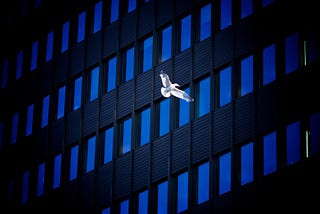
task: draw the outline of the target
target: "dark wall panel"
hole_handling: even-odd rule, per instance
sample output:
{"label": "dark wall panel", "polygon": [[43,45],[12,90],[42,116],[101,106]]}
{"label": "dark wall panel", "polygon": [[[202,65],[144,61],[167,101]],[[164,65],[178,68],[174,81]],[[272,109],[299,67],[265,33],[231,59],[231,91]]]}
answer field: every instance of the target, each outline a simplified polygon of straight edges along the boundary
{"label": "dark wall panel", "polygon": [[71,112],[67,115],[67,128],[66,133],[67,131],[66,138],[66,145],[69,145],[75,142],[80,140],[81,135],[80,130],[81,132],[81,111],[79,110]]}
{"label": "dark wall panel", "polygon": [[238,57],[243,55],[253,50],[254,42],[254,31],[253,20],[251,19],[247,19],[243,22],[242,22],[238,25],[236,25],[235,32],[235,57]]}
{"label": "dark wall panel", "polygon": [[174,71],[173,75],[174,77],[174,81],[180,84],[181,85],[188,83],[190,79],[190,77],[192,70],[192,49],[189,49],[185,51],[176,56],[174,62]]}
{"label": "dark wall panel", "polygon": [[38,139],[36,139],[37,144],[36,149],[37,147],[37,155],[39,158],[39,160],[45,160],[47,158],[49,145],[49,137],[50,135],[49,128],[47,127],[43,128],[42,128],[39,133]]}
{"label": "dark wall panel", "polygon": [[156,19],[157,17],[156,24],[157,24],[156,27],[160,27],[162,25],[166,23],[171,22],[173,13],[173,5],[174,1],[170,0],[164,0],[160,1],[157,1],[157,14]]}
{"label": "dark wall panel", "polygon": [[56,58],[55,65],[54,79],[55,85],[56,85],[65,81],[66,81],[67,76],[69,68],[69,55],[68,53],[64,53]]}
{"label": "dark wall panel", "polygon": [[218,109],[214,112],[213,125],[213,153],[217,153],[231,147],[232,142],[233,126],[232,117],[233,119],[233,106],[230,104]]}
{"label": "dark wall panel", "polygon": [[129,153],[119,158],[115,161],[114,190],[114,199],[116,200],[124,196],[129,194],[130,190],[131,170],[131,153]]}
{"label": "dark wall panel", "polygon": [[165,73],[167,73],[170,79],[173,80],[172,77],[173,77],[172,72],[172,58],[168,60],[161,64],[156,67],[155,75],[154,79],[155,83],[154,84],[155,88],[154,95],[154,100],[156,100],[162,97],[161,91],[160,91],[162,86],[162,82],[160,77],[160,73],[162,69]]}
{"label": "dark wall panel", "polygon": [[109,93],[106,94],[101,97],[100,116],[100,127],[103,127],[110,124],[114,121],[115,113],[115,94],[116,96],[115,90],[114,90]]}
{"label": "dark wall panel", "polygon": [[98,169],[96,182],[96,200],[97,206],[104,206],[107,204],[111,204],[112,196],[112,191],[113,171],[113,165],[114,164],[110,163]]}
{"label": "dark wall panel", "polygon": [[111,25],[108,25],[104,30],[103,52],[103,56],[104,58],[109,56],[109,55],[113,54],[117,51],[119,42],[119,26],[118,22]]}
{"label": "dark wall panel", "polygon": [[124,17],[123,18],[121,24],[121,40],[120,47],[122,48],[134,42],[135,42],[136,35],[136,31],[137,17],[136,11],[133,12]]}
{"label": "dark wall panel", "polygon": [[70,67],[69,76],[71,77],[83,71],[84,71],[85,61],[85,46],[83,43],[82,45],[76,46],[71,50],[70,61]]}
{"label": "dark wall panel", "polygon": [[192,146],[191,151],[192,149],[192,155],[191,160],[192,158],[192,163],[196,163],[204,159],[207,159],[210,155],[210,145],[212,141],[211,138],[211,114],[208,114],[194,121],[192,125]]}
{"label": "dark wall panel", "polygon": [[191,14],[192,2],[192,0],[176,0],[175,7],[175,15],[178,16],[185,13],[185,12],[190,11]]}
{"label": "dark wall panel", "polygon": [[97,99],[89,103],[88,103],[84,105],[83,122],[83,137],[84,137],[96,131],[97,127],[98,117],[98,108],[99,100]]}
{"label": "dark wall panel", "polygon": [[80,201],[79,205],[80,207],[81,213],[88,213],[92,212],[93,209],[94,211],[95,191],[95,174],[93,173],[91,173],[87,175],[82,177],[80,181]]}
{"label": "dark wall panel", "polygon": [[235,143],[240,143],[245,140],[248,139],[253,139],[254,133],[254,122],[255,117],[254,113],[255,107],[255,97],[253,93],[252,93],[240,98],[239,98],[235,100],[235,134]]}
{"label": "dark wall panel", "polygon": [[193,77],[196,78],[200,77],[203,75],[212,71],[212,40],[210,39],[208,39],[195,45],[194,50],[194,64]]}
{"label": "dark wall panel", "polygon": [[53,65],[52,63],[48,63],[44,68],[42,72],[40,73],[39,88],[39,93],[44,95],[45,96],[51,92],[53,87],[52,88],[53,84]]}
{"label": "dark wall panel", "polygon": [[187,125],[180,128],[173,132],[172,139],[172,154],[171,165],[172,169],[170,172],[175,173],[179,171],[188,167],[190,156],[190,133],[189,129],[190,129],[189,125]]}
{"label": "dark wall panel", "polygon": [[118,113],[117,115],[118,119],[123,117],[131,113],[133,109],[133,105],[134,87],[134,82],[132,81],[130,81],[126,83],[121,85],[119,88],[118,93],[118,102],[117,104],[118,108]]}
{"label": "dark wall panel", "polygon": [[151,71],[139,75],[136,80],[136,103],[136,109],[137,109],[151,102],[152,94],[153,76],[153,72]]}
{"label": "dark wall panel", "polygon": [[50,153],[53,154],[59,151],[62,151],[64,141],[65,133],[65,118],[63,118],[61,119],[56,121],[52,124],[50,138],[51,138],[50,147]]}
{"label": "dark wall panel", "polygon": [[139,15],[139,22],[138,24],[139,30],[138,34],[139,38],[140,38],[153,31],[154,12],[154,9],[155,1],[151,1],[149,2],[140,8]]}
{"label": "dark wall panel", "polygon": [[168,176],[168,168],[170,159],[169,158],[169,148],[170,144],[169,135],[166,135],[153,143],[152,152],[152,182],[159,180]]}
{"label": "dark wall panel", "polygon": [[215,34],[213,39],[214,41],[214,57],[213,55],[214,63],[214,69],[226,63],[230,62],[233,56],[233,33],[232,28],[230,28],[223,31],[221,31]]}
{"label": "dark wall panel", "polygon": [[86,62],[86,68],[87,68],[97,63],[98,63],[101,58],[102,46],[102,31],[98,31],[100,32],[96,32],[93,36],[88,39],[87,47]]}
{"label": "dark wall panel", "polygon": [[148,184],[150,176],[150,152],[151,152],[150,148],[150,144],[148,144],[141,147],[140,147],[134,151],[133,164],[133,191],[136,191],[144,187],[148,186]]}
{"label": "dark wall panel", "polygon": [[74,212],[80,213],[80,209],[78,205],[79,205],[80,201],[79,183],[78,180],[74,180],[76,181],[71,182],[67,185],[65,187],[63,194],[64,208],[67,210],[72,209],[73,213]]}

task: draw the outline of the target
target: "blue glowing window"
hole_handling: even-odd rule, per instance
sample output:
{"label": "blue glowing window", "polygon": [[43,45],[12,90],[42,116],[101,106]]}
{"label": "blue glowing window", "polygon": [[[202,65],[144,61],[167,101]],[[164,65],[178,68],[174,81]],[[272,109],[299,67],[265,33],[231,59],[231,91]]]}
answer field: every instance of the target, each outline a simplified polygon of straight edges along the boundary
{"label": "blue glowing window", "polygon": [[162,42],[161,58],[161,62],[163,62],[171,57],[172,43],[172,26],[170,26],[166,28],[162,31],[162,39],[161,44]]}
{"label": "blue glowing window", "polygon": [[243,96],[253,91],[253,56],[251,55],[241,60],[241,96]]}
{"label": "blue glowing window", "polygon": [[88,172],[92,171],[95,167],[95,153],[96,141],[96,137],[94,136],[88,139],[87,147],[86,168],[86,172]]}
{"label": "blue glowing window", "polygon": [[65,22],[63,25],[62,34],[61,49],[61,53],[67,50],[68,49],[69,41],[69,21]]}
{"label": "blue glowing window", "polygon": [[70,181],[76,178],[77,178],[78,168],[78,150],[79,146],[77,145],[76,145],[71,148],[70,161],[70,170],[69,179]]}
{"label": "blue glowing window", "polygon": [[229,152],[219,157],[219,195],[221,195],[231,190],[231,153]]}
{"label": "blue glowing window", "polygon": [[26,203],[28,199],[29,189],[29,176],[30,172],[28,171],[27,171],[23,173],[22,182],[22,188],[21,203],[24,204]]}
{"label": "blue glowing window", "polygon": [[32,45],[31,61],[30,68],[31,71],[35,70],[37,67],[38,51],[38,41],[34,41]]}
{"label": "blue glowing window", "polygon": [[200,15],[200,41],[201,41],[207,38],[211,35],[211,4],[207,4],[207,5],[201,8]]}
{"label": "blue glowing window", "polygon": [[111,0],[111,12],[110,23],[112,23],[118,20],[119,18],[119,0]]}
{"label": "blue glowing window", "polygon": [[200,117],[210,112],[210,98],[211,94],[210,81],[210,77],[207,77],[199,82],[198,101],[198,115],[196,116]]}
{"label": "blue glowing window", "polygon": [[95,67],[95,68],[91,70],[91,74],[90,91],[90,101],[91,101],[95,100],[98,96],[99,80],[99,67]]}
{"label": "blue glowing window", "polygon": [[132,79],[134,75],[134,60],[135,62],[134,56],[135,58],[134,52],[134,48],[130,48],[130,49],[126,51],[126,59],[125,76],[125,81],[128,81]]}
{"label": "blue glowing window", "polygon": [[15,144],[17,140],[18,128],[18,117],[19,119],[18,115],[19,116],[18,112],[14,114],[12,118],[12,125],[11,140],[11,144]]}
{"label": "blue glowing window", "polygon": [[44,187],[45,175],[45,163],[41,163],[38,167],[38,171],[37,186],[37,195],[38,197],[43,195],[44,191]]}
{"label": "blue glowing window", "polygon": [[262,6],[265,7],[274,2],[276,0],[262,0]]}
{"label": "blue glowing window", "polygon": [[42,113],[41,124],[41,128],[42,128],[48,125],[49,113],[49,109],[50,95],[48,95],[43,98],[42,107]]}
{"label": "blue glowing window", "polygon": [[276,171],[277,167],[277,148],[276,132],[273,132],[269,134],[264,136],[263,139],[263,167],[264,175],[266,175]]}
{"label": "blue glowing window", "polygon": [[263,85],[265,85],[275,80],[276,78],[276,61],[275,48],[275,44],[271,44],[263,49],[263,66]]}
{"label": "blue glowing window", "polygon": [[126,120],[125,120],[122,125],[123,125],[123,129],[122,142],[122,149],[121,154],[124,154],[130,151],[131,150],[131,146],[132,130],[132,119],[130,118]]}
{"label": "blue glowing window", "polygon": [[220,29],[222,30],[231,25],[232,23],[232,0],[221,0],[220,21]]}
{"label": "blue glowing window", "polygon": [[184,173],[179,175],[178,178],[178,182],[177,199],[177,212],[180,212],[188,209],[188,172],[186,172]]}
{"label": "blue glowing window", "polygon": [[57,119],[59,119],[63,117],[64,116],[65,104],[66,88],[65,86],[64,86],[60,88],[58,94],[58,104],[57,115]]}
{"label": "blue glowing window", "polygon": [[101,30],[102,26],[102,1],[100,1],[95,4],[94,13],[94,20],[93,29],[93,33],[95,33]]}
{"label": "blue glowing window", "polygon": [[134,10],[136,9],[136,0],[128,0],[128,13],[129,13]]}
{"label": "blue glowing window", "polygon": [[287,164],[289,165],[294,163],[300,160],[300,122],[298,121],[288,125],[286,129],[287,139]]}
{"label": "blue glowing window", "polygon": [[78,19],[78,27],[77,42],[80,42],[84,40],[85,36],[86,19],[86,11],[83,11],[83,12],[79,14]]}
{"label": "blue glowing window", "polygon": [[148,190],[146,190],[144,191],[140,193],[139,192],[139,196],[138,213],[141,214],[147,214],[148,212]]}
{"label": "blue glowing window", "polygon": [[104,208],[101,213],[102,214],[110,214],[110,208],[108,207],[109,208]]}
{"label": "blue glowing window", "polygon": [[26,132],[26,136],[28,136],[32,134],[33,122],[33,116],[34,108],[34,104],[33,104],[29,106],[28,105],[27,113],[27,117]]}
{"label": "blue glowing window", "polygon": [[151,125],[150,123],[151,121],[150,116],[151,112],[149,107],[141,112],[141,119],[140,136],[140,146],[144,145],[148,143],[149,143],[150,139],[150,129]]}
{"label": "blue glowing window", "polygon": [[20,77],[21,79],[23,68],[23,50],[20,50],[18,53],[17,57],[16,72],[16,79],[17,81]]}
{"label": "blue glowing window", "polygon": [[61,168],[62,158],[62,154],[59,154],[55,156],[54,161],[54,172],[53,177],[54,175],[53,182],[53,189],[54,189],[60,186],[61,178]]}
{"label": "blue glowing window", "polygon": [[54,31],[52,31],[48,33],[47,38],[46,53],[46,62],[50,61],[52,59],[53,55],[53,49],[54,35]]}
{"label": "blue glowing window", "polygon": [[162,136],[168,133],[170,129],[170,99],[166,99],[162,101],[161,101],[159,105],[160,105],[159,126],[159,136]]}
{"label": "blue glowing window", "polygon": [[152,68],[152,62],[153,42],[153,38],[152,36],[144,40],[143,45],[143,57],[142,55],[143,61],[143,72],[144,72]]}
{"label": "blue glowing window", "polygon": [[243,185],[253,181],[254,171],[254,160],[253,142],[251,142],[241,147],[241,185]]}
{"label": "blue glowing window", "polygon": [[164,214],[168,213],[168,181],[166,181],[158,185],[158,190],[157,209],[157,213],[160,214]]}
{"label": "blue glowing window", "polygon": [[115,89],[116,85],[116,80],[117,68],[116,64],[117,66],[117,57],[115,57],[111,58],[108,62],[108,78],[107,76],[108,80],[107,89],[108,92],[114,89]]}
{"label": "blue glowing window", "polygon": [[290,73],[293,71],[297,70],[299,67],[299,42],[298,33],[294,33],[290,35],[288,35],[285,39],[285,70],[286,74]]}
{"label": "blue glowing window", "polygon": [[74,93],[73,106],[73,110],[79,109],[81,105],[82,91],[82,76],[78,77],[75,81],[74,86]]}
{"label": "blue glowing window", "polygon": [[209,183],[210,180],[209,165],[210,167],[209,162],[205,162],[207,163],[201,164],[198,168],[198,204],[200,204],[204,202],[209,200]]}
{"label": "blue glowing window", "polygon": [[109,162],[112,161],[113,155],[113,139],[114,141],[113,127],[107,129],[104,134],[104,164]]}
{"label": "blue glowing window", "polygon": [[[185,100],[179,99],[179,127],[180,127],[188,123],[189,121],[190,115],[189,117],[190,111],[190,103],[186,102]],[[183,90],[188,94],[190,94],[190,90],[191,89],[187,88]]]}
{"label": "blue glowing window", "polygon": [[219,83],[220,90],[219,91],[220,95],[219,100],[220,98],[220,103],[219,101],[220,107],[221,107],[231,102],[232,90],[232,81],[231,66],[228,67],[220,71],[219,80],[220,80]]}
{"label": "blue glowing window", "polygon": [[242,19],[252,14],[253,10],[253,0],[241,0],[241,17]]}
{"label": "blue glowing window", "polygon": [[180,50],[181,52],[191,47],[191,15],[189,15],[185,17],[181,20],[181,27],[180,38],[181,36]]}
{"label": "blue glowing window", "polygon": [[120,205],[120,214],[128,214],[129,212],[129,200],[125,200],[121,202]]}

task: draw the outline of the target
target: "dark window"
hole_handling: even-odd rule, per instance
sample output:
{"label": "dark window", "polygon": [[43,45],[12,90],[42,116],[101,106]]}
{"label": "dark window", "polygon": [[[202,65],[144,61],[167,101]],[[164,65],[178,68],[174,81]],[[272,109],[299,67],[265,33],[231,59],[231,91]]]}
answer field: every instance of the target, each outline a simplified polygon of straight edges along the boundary
{"label": "dark window", "polygon": [[264,7],[274,2],[276,0],[262,0],[262,6]]}
{"label": "dark window", "polygon": [[128,214],[129,212],[129,200],[128,199],[123,201],[120,203],[120,214]]}
{"label": "dark window", "polygon": [[148,212],[148,190],[146,190],[144,191],[140,193],[139,192],[139,196],[138,213],[141,214],[147,214]]}
{"label": "dark window", "polygon": [[181,52],[191,47],[191,15],[189,15],[185,17],[181,20],[180,27],[180,50]]}
{"label": "dark window", "polygon": [[168,26],[168,27],[162,30],[161,37],[161,61],[159,62],[163,62],[170,58],[171,58],[172,42],[172,26]]}
{"label": "dark window", "polygon": [[143,41],[143,45],[142,50],[143,50],[142,55],[142,72],[144,72],[152,68],[152,64],[153,54],[152,56],[153,50],[153,37],[151,36]]}
{"label": "dark window", "polygon": [[69,41],[69,21],[65,22],[63,25],[62,34],[61,49],[61,53],[67,50],[68,49]]}
{"label": "dark window", "polygon": [[74,82],[73,101],[73,110],[75,110],[79,109],[81,105],[82,91],[82,76],[78,77]]}
{"label": "dark window", "polygon": [[298,121],[288,125],[286,129],[287,139],[287,165],[293,164],[294,163],[300,160],[300,122]]}
{"label": "dark window", "polygon": [[16,80],[20,79],[22,75],[23,67],[23,50],[20,50],[18,53],[17,57],[16,68]]}
{"label": "dark window", "polygon": [[160,214],[164,214],[168,213],[168,181],[166,181],[160,184],[159,183],[157,191],[158,190],[157,198],[158,196],[157,203],[157,213]]}
{"label": "dark window", "polygon": [[120,145],[120,154],[124,154],[130,151],[131,151],[131,147],[132,131],[132,120],[133,119],[129,118],[127,119],[121,123],[122,134],[121,137],[122,137],[121,140],[122,141]]}
{"label": "dark window", "polygon": [[299,67],[299,44],[298,33],[294,33],[290,35],[288,35],[285,39],[285,70],[286,74],[287,74],[298,69]]}
{"label": "dark window", "polygon": [[200,204],[204,202],[209,200],[209,191],[210,187],[209,186],[210,182],[209,162],[205,162],[207,163],[201,164],[198,168],[198,197],[197,201],[199,205]]}
{"label": "dark window", "polygon": [[136,0],[128,0],[128,11],[127,9],[128,13],[129,13],[134,10],[136,9]]}
{"label": "dark window", "polygon": [[94,170],[95,166],[95,153],[96,141],[96,137],[94,136],[90,138],[89,138],[87,143],[86,164],[86,172],[90,172],[90,171]]}
{"label": "dark window", "polygon": [[263,49],[263,57],[262,61],[263,65],[262,64],[263,78],[263,85],[265,85],[275,80],[276,78],[276,61],[275,48],[275,44],[271,44]]}
{"label": "dark window", "polygon": [[26,132],[26,136],[28,136],[32,134],[33,122],[33,116],[34,108],[34,104],[33,104],[29,106],[28,105],[27,113],[27,117]]}
{"label": "dark window", "polygon": [[77,42],[79,42],[83,41],[85,37],[86,23],[86,11],[84,11],[80,13],[78,17],[78,25],[77,38]]}
{"label": "dark window", "polygon": [[50,61],[52,59],[53,53],[53,47],[54,35],[54,31],[52,31],[48,33],[47,38],[46,53],[46,62]]}
{"label": "dark window", "polygon": [[277,147],[276,132],[271,132],[273,133],[268,134],[263,137],[263,167],[264,175],[266,175],[276,171],[277,167]]}
{"label": "dark window", "polygon": [[210,112],[210,95],[211,97],[210,77],[207,77],[199,82],[198,85],[198,91],[197,96],[198,94],[198,99],[196,99],[197,105],[196,107],[198,108],[196,112],[196,116],[199,117],[200,117]]}
{"label": "dark window", "polygon": [[27,171],[23,173],[22,182],[22,190],[21,203],[24,204],[26,203],[28,199],[29,189],[29,176],[30,172],[28,171]]}
{"label": "dark window", "polygon": [[37,195],[38,197],[43,195],[44,191],[44,187],[45,175],[45,163],[41,163],[38,167],[38,171],[37,186]]}
{"label": "dark window", "polygon": [[220,20],[220,29],[222,30],[231,25],[232,23],[232,0],[221,0]]}
{"label": "dark window", "polygon": [[116,81],[117,67],[117,57],[112,57],[114,58],[109,59],[108,63],[108,67],[107,68],[108,72],[107,79],[108,77],[107,86],[107,90],[108,92],[114,89],[115,89],[116,85]]}
{"label": "dark window", "polygon": [[140,118],[141,122],[140,127],[140,146],[142,146],[148,143],[149,143],[150,139],[151,119],[150,116],[151,112],[150,108],[146,108],[148,109],[144,109],[140,114]]}
{"label": "dark window", "polygon": [[55,156],[54,161],[54,168],[53,177],[54,175],[53,180],[53,189],[54,189],[60,186],[61,178],[61,166],[62,158],[62,154],[59,154]]}
{"label": "dark window", "polygon": [[163,99],[159,104],[159,137],[160,137],[168,133],[170,129],[170,99]]}
{"label": "dark window", "polygon": [[[179,127],[180,127],[188,123],[190,119],[190,103],[189,103],[182,99],[179,99]],[[183,90],[190,95],[190,90],[191,89],[187,88]]]}
{"label": "dark window", "polygon": [[31,71],[35,70],[37,67],[38,51],[38,41],[34,41],[32,45],[31,61],[30,68]]}
{"label": "dark window", "polygon": [[111,10],[110,23],[112,23],[118,20],[119,18],[119,0],[111,0]]}
{"label": "dark window", "polygon": [[188,209],[188,172],[184,172],[184,173],[179,175],[178,177],[177,202],[177,210],[178,214],[180,212]]}
{"label": "dark window", "polygon": [[231,190],[231,153],[229,152],[219,157],[219,195],[221,195]]}
{"label": "dark window", "polygon": [[241,0],[241,17],[242,19],[252,14],[253,10],[253,0]]}
{"label": "dark window", "polygon": [[95,4],[94,13],[94,20],[93,29],[93,33],[95,33],[101,30],[102,26],[102,1],[100,1]]}
{"label": "dark window", "polygon": [[241,60],[241,96],[243,96],[253,91],[253,56],[251,55]]}
{"label": "dark window", "polygon": [[57,119],[59,119],[63,117],[64,116],[65,104],[66,87],[64,86],[63,86],[59,89],[58,94],[58,102],[57,115]]}
{"label": "dark window", "polygon": [[320,151],[320,112],[317,112],[310,115],[310,143],[311,149],[310,153],[313,155],[319,153]]}
{"label": "dark window", "polygon": [[80,146],[76,145],[72,147],[70,153],[71,151],[70,158],[70,170],[69,179],[70,181],[75,179],[76,177],[77,179],[78,167],[78,153],[79,147]]}
{"label": "dark window", "polygon": [[219,99],[220,99],[219,103],[220,107],[221,107],[231,102],[232,91],[232,81],[231,66],[228,67],[220,71],[219,76],[220,80],[219,78],[219,95],[220,93]]}
{"label": "dark window", "polygon": [[113,155],[113,142],[114,138],[113,127],[109,127],[104,133],[104,153],[103,158],[104,156],[103,163],[105,164],[111,161],[112,161]]}
{"label": "dark window", "polygon": [[19,119],[18,115],[19,116],[18,112],[14,114],[12,118],[12,124],[11,139],[11,144],[15,144],[17,142],[18,126],[18,117]]}
{"label": "dark window", "polygon": [[207,4],[207,5],[201,8],[200,15],[200,41],[201,41],[207,38],[211,35],[211,4]]}
{"label": "dark window", "polygon": [[96,67],[91,70],[90,83],[90,101],[91,101],[95,100],[98,96],[99,80],[99,67]]}
{"label": "dark window", "polygon": [[9,64],[8,59],[5,59],[3,62],[2,78],[1,81],[1,87],[4,88],[7,86],[8,73],[9,69]]}
{"label": "dark window", "polygon": [[244,185],[248,183],[253,181],[254,169],[254,159],[253,142],[251,142],[241,147],[241,185]]}
{"label": "dark window", "polygon": [[125,58],[124,63],[125,61],[125,66],[124,76],[122,81],[124,81],[126,82],[132,79],[133,79],[134,74],[134,70],[135,54],[134,50],[135,51],[134,47],[129,49],[125,52]]}
{"label": "dark window", "polygon": [[312,63],[317,60],[320,59],[320,43],[318,39],[318,34],[316,33],[308,33],[306,42],[304,50],[305,53],[304,54],[305,57],[307,62],[304,64],[308,63]]}
{"label": "dark window", "polygon": [[0,122],[0,152],[1,152],[3,143],[4,139],[3,141],[4,135],[4,122]]}
{"label": "dark window", "polygon": [[50,95],[48,95],[43,98],[42,107],[42,113],[41,124],[41,128],[42,128],[48,125],[49,113],[49,109]]}

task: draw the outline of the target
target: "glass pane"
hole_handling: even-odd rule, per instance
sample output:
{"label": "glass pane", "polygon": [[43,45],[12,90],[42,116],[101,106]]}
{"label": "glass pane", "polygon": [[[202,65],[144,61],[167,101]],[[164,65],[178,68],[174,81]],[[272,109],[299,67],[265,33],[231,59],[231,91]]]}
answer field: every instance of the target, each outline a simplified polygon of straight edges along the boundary
{"label": "glass pane", "polygon": [[191,15],[189,15],[187,16],[181,20],[181,44],[180,51],[183,51],[189,48],[190,48],[191,44]]}
{"label": "glass pane", "polygon": [[99,80],[99,67],[94,68],[91,72],[91,80],[90,97],[90,101],[91,101],[97,98],[98,96]]}
{"label": "glass pane", "polygon": [[100,29],[101,31],[102,23],[102,1],[99,1],[99,2],[95,4],[94,17],[94,22],[93,33],[95,33],[99,31]]}
{"label": "glass pane", "polygon": [[207,4],[207,5],[201,8],[200,15],[200,41],[201,41],[207,38],[211,35],[211,4]]}
{"label": "glass pane", "polygon": [[151,120],[150,115],[151,113],[150,108],[148,108],[141,112],[141,125],[140,129],[141,133],[140,140],[140,144],[141,146],[147,144],[150,140],[150,122]]}
{"label": "glass pane", "polygon": [[41,126],[42,128],[48,125],[49,111],[49,107],[50,95],[47,95],[47,96],[43,98],[42,109],[42,117]]}
{"label": "glass pane", "polygon": [[265,85],[275,80],[276,76],[275,51],[275,44],[273,44],[263,49],[263,85]]}
{"label": "glass pane", "polygon": [[[185,100],[180,99],[179,102],[179,127],[180,127],[188,123],[189,122],[190,104],[191,103],[185,102]],[[187,87],[184,91],[188,94],[190,94],[190,89],[188,88]]]}
{"label": "glass pane", "polygon": [[186,172],[178,176],[178,186],[177,195],[178,193],[177,200],[177,212],[180,212],[185,210],[188,209],[188,172]]}
{"label": "glass pane", "polygon": [[273,132],[269,134],[264,136],[263,139],[263,161],[264,175],[266,175],[276,171],[277,167],[277,157],[276,150],[277,152],[276,143],[276,132]]}
{"label": "glass pane", "polygon": [[95,167],[95,151],[96,141],[96,137],[94,137],[96,136],[92,137],[88,140],[87,155],[87,159],[86,172],[88,172],[92,171]]}
{"label": "glass pane", "polygon": [[57,119],[58,119],[64,116],[65,100],[65,86],[64,86],[59,89],[58,100],[58,104]]}
{"label": "glass pane", "polygon": [[315,154],[320,152],[320,112],[317,112],[310,115],[310,136],[311,150],[311,154]]}
{"label": "glass pane", "polygon": [[171,56],[172,38],[172,27],[170,26],[168,27],[162,31],[162,55],[161,62],[162,62],[170,58]]}
{"label": "glass pane", "polygon": [[15,144],[17,140],[18,128],[18,113],[15,113],[13,116],[12,121],[12,125],[11,140],[11,144]]}
{"label": "glass pane", "polygon": [[61,169],[61,167],[62,155],[60,154],[58,155],[56,155],[54,159],[54,174],[53,185],[53,189],[54,189],[60,186]]}
{"label": "glass pane", "polygon": [[132,120],[131,118],[126,120],[125,119],[123,126],[123,141],[122,150],[122,154],[124,154],[130,151],[131,149],[131,143],[132,127]]}
{"label": "glass pane", "polygon": [[158,201],[157,205],[158,205],[157,209],[157,213],[160,214],[166,214],[168,210],[168,181],[166,181],[158,185]]}
{"label": "glass pane", "polygon": [[82,91],[82,77],[80,77],[75,80],[74,91],[74,99],[73,110],[79,109],[81,105]]}
{"label": "glass pane", "polygon": [[170,99],[166,99],[160,102],[160,116],[159,121],[160,119],[159,128],[159,136],[163,136],[163,135],[168,133],[170,129]]}
{"label": "glass pane", "polygon": [[17,57],[16,72],[16,80],[20,78],[21,78],[22,74],[23,66],[23,52],[21,49],[18,53]]}
{"label": "glass pane", "polygon": [[150,37],[144,41],[143,48],[143,72],[144,72],[152,68],[152,62],[153,42],[153,37]]}
{"label": "glass pane", "polygon": [[70,174],[69,179],[70,181],[76,178],[77,178],[78,164],[78,150],[79,146],[77,145],[71,148],[70,170]]}
{"label": "glass pane", "polygon": [[29,178],[29,173],[30,175],[29,171],[27,171],[23,173],[22,188],[22,192],[21,203],[24,204],[27,202],[28,198],[28,194]]}
{"label": "glass pane", "polygon": [[125,81],[128,81],[132,79],[134,75],[134,48],[129,49],[126,53],[126,70]]}
{"label": "glass pane", "polygon": [[232,23],[232,4],[231,0],[221,0],[221,8],[220,25],[220,29],[222,30],[227,27],[231,25]]}
{"label": "glass pane", "polygon": [[221,107],[231,102],[231,93],[232,81],[231,72],[231,68],[230,66],[224,69],[220,72],[220,91],[219,89],[220,95],[220,107]]}
{"label": "glass pane", "polygon": [[126,200],[122,202],[121,201],[120,208],[120,214],[128,214],[129,212],[129,202],[130,201]]}
{"label": "glass pane", "polygon": [[117,71],[116,70],[117,58],[115,57],[111,59],[108,62],[108,81],[107,90],[108,92],[114,89],[116,85],[116,75]]}
{"label": "glass pane", "polygon": [[70,21],[66,22],[63,24],[62,35],[62,40],[61,53],[67,50],[68,49],[69,41],[69,22]]}
{"label": "glass pane", "polygon": [[210,178],[209,169],[209,162],[206,162],[198,167],[198,204],[200,204],[204,202],[209,200],[209,188],[210,190],[209,183]]}
{"label": "glass pane", "polygon": [[274,2],[276,0],[262,0],[262,6],[264,7]]}
{"label": "glass pane", "polygon": [[298,121],[296,122],[291,124],[287,126],[287,165],[292,164],[300,160],[300,122]]}
{"label": "glass pane", "polygon": [[138,213],[141,214],[147,214],[148,212],[148,190],[144,190],[146,191],[139,193],[139,198]]}
{"label": "glass pane", "polygon": [[37,188],[37,195],[38,197],[43,195],[44,191],[44,187],[45,175],[45,163],[43,163],[39,165],[38,170]]}
{"label": "glass pane", "polygon": [[110,214],[110,208],[106,208],[104,209],[103,209],[101,214]]}
{"label": "glass pane", "polygon": [[241,61],[241,96],[243,96],[253,91],[253,56],[251,55],[246,58],[242,60]]}
{"label": "glass pane", "polygon": [[220,156],[219,161],[219,195],[221,195],[231,190],[231,154],[230,152]]}
{"label": "glass pane", "polygon": [[113,153],[113,127],[110,128],[105,131],[105,137],[104,141],[105,139],[104,146],[104,164],[109,162],[112,161]]}
{"label": "glass pane", "polygon": [[77,42],[80,42],[84,40],[85,34],[85,29],[86,15],[86,11],[83,11],[83,12],[79,14],[78,19],[78,27]]}
{"label": "glass pane", "polygon": [[48,33],[47,39],[46,54],[46,62],[47,62],[52,59],[53,51],[53,43],[54,35],[54,31],[52,31]]}
{"label": "glass pane", "polygon": [[30,70],[32,71],[37,68],[37,64],[38,52],[38,41],[34,41],[36,42],[33,42],[32,47],[31,61],[31,65]]}
{"label": "glass pane", "polygon": [[210,77],[207,77],[199,82],[199,114],[198,116],[200,117],[210,112],[210,96],[211,92],[210,85]]}
{"label": "glass pane", "polygon": [[241,185],[243,185],[253,181],[254,166],[253,165],[254,162],[253,157],[254,156],[253,151],[253,144],[252,142],[250,143],[245,145],[241,147]]}
{"label": "glass pane", "polygon": [[33,120],[34,105],[33,104],[29,106],[28,105],[27,119],[26,132],[26,136],[28,136],[32,134]]}
{"label": "glass pane", "polygon": [[119,0],[111,0],[111,12],[110,23],[112,23],[116,21],[117,19],[118,21],[119,15]]}
{"label": "glass pane", "polygon": [[129,13],[134,10],[136,9],[136,0],[128,0],[128,13]]}
{"label": "glass pane", "polygon": [[286,74],[287,74],[298,69],[299,67],[299,46],[298,33],[294,33],[286,37],[285,42],[285,68]]}
{"label": "glass pane", "polygon": [[253,10],[253,1],[251,0],[241,0],[241,18],[244,18],[252,14]]}

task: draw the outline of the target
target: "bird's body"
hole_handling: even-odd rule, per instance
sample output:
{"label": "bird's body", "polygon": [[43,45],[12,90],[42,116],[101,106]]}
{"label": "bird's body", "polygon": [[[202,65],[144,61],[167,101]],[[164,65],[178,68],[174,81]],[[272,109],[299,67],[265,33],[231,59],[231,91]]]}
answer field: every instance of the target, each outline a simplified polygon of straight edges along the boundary
{"label": "bird's body", "polygon": [[172,95],[177,97],[183,99],[188,102],[194,101],[194,99],[190,97],[187,93],[177,88],[177,87],[181,86],[179,84],[175,83],[171,83],[170,79],[168,75],[162,71],[160,73],[160,79],[161,77],[163,87],[161,89],[161,94],[165,97],[169,97]]}

